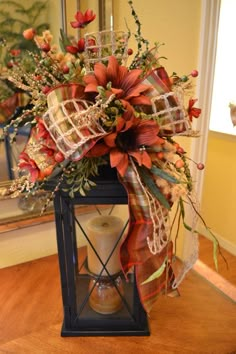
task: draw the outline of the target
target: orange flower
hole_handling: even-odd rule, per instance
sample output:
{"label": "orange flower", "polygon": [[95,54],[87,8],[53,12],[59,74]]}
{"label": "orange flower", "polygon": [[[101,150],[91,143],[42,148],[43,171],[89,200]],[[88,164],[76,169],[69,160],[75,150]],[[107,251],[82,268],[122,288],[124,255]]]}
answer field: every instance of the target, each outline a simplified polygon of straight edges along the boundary
{"label": "orange flower", "polygon": [[[142,84],[142,79],[139,78],[143,70],[135,69],[130,71],[124,66],[119,65],[117,59],[113,56],[109,57],[108,67],[101,63],[96,63],[94,67],[94,73],[85,75],[84,80],[86,84],[85,92],[98,92],[98,86],[101,86],[107,90],[108,95],[115,94],[118,99],[130,102],[130,104],[135,105],[152,105],[149,97],[145,96],[145,93],[151,89],[149,85]],[[107,89],[107,86],[110,82],[112,88]]]}
{"label": "orange flower", "polygon": [[120,175],[124,176],[128,166],[129,155],[131,156],[137,161],[140,166],[143,165],[150,169],[152,165],[151,158],[145,148],[145,147],[157,144],[161,144],[165,141],[157,136],[159,128],[155,121],[147,120],[141,120],[135,117],[130,111],[126,111],[122,117],[118,117],[117,120],[116,131],[111,133],[104,137],[102,142],[97,143],[86,156],[92,157],[97,156],[102,156],[109,153],[111,167],[116,167]]}
{"label": "orange flower", "polygon": [[192,119],[193,117],[198,118],[201,113],[201,109],[199,108],[197,108],[193,107],[195,103],[196,101],[197,103],[197,99],[190,99],[189,102],[188,113],[190,121],[192,122]]}

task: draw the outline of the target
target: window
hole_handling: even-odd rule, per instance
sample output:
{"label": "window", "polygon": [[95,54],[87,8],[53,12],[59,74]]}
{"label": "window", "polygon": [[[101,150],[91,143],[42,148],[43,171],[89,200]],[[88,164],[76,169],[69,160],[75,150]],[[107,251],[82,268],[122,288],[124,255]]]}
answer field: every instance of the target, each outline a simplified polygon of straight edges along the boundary
{"label": "window", "polygon": [[210,130],[228,134],[236,135],[236,129],[233,127],[230,116],[229,103],[231,102],[236,104],[236,41],[235,43],[236,25],[235,17],[236,11],[236,0],[221,0],[220,14],[219,23],[217,43],[217,47],[215,67],[213,91],[210,118]]}

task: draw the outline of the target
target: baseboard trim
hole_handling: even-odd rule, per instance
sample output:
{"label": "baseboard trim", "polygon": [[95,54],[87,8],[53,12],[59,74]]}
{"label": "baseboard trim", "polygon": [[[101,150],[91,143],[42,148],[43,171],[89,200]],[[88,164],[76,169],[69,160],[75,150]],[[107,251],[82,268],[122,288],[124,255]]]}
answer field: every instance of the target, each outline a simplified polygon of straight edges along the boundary
{"label": "baseboard trim", "polygon": [[209,267],[201,261],[199,260],[198,259],[193,268],[196,272],[204,278],[210,283],[214,285],[215,287],[229,298],[234,302],[236,303],[236,287],[224,278]]}

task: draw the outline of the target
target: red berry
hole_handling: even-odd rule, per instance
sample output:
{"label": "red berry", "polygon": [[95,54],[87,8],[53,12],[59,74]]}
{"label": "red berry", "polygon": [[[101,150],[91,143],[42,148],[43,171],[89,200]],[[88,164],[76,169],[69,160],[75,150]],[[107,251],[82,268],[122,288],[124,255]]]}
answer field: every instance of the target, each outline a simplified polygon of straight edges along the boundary
{"label": "red berry", "polygon": [[41,50],[45,52],[49,52],[51,48],[49,44],[50,43],[43,43],[40,48],[41,48]]}
{"label": "red berry", "polygon": [[177,143],[173,143],[173,145],[176,149],[176,150],[181,146]]}
{"label": "red berry", "polygon": [[197,167],[199,170],[203,170],[205,167],[203,163],[199,163],[198,162]]}
{"label": "red berry", "polygon": [[68,66],[66,65],[64,65],[62,69],[62,70],[64,74],[68,74],[70,70]]}
{"label": "red berry", "polygon": [[193,70],[191,73],[192,78],[193,77],[197,77],[198,75],[198,71],[197,70]]}
{"label": "red berry", "polygon": [[164,155],[162,151],[161,151],[157,153],[157,158],[161,160],[164,158]]}
{"label": "red berry", "polygon": [[130,47],[127,51],[128,56],[129,55],[132,55],[133,53],[133,51]]}
{"label": "red berry", "polygon": [[23,31],[23,37],[28,40],[32,40],[34,37],[36,32],[35,31],[33,28],[29,28]]}
{"label": "red berry", "polygon": [[183,148],[179,146],[177,149],[177,152],[180,154],[184,154],[185,152]]}
{"label": "red berry", "polygon": [[7,64],[8,69],[9,68],[12,68],[13,66],[13,64],[10,60]]}
{"label": "red berry", "polygon": [[63,161],[64,161],[64,157],[62,153],[60,151],[56,153],[54,157],[55,161],[59,163]]}
{"label": "red berry", "polygon": [[181,159],[177,160],[175,163],[175,167],[179,169],[180,167],[181,169],[184,165],[184,161]]}
{"label": "red berry", "polygon": [[42,92],[45,94],[46,94],[50,91],[50,87],[48,86],[46,86],[42,88]]}

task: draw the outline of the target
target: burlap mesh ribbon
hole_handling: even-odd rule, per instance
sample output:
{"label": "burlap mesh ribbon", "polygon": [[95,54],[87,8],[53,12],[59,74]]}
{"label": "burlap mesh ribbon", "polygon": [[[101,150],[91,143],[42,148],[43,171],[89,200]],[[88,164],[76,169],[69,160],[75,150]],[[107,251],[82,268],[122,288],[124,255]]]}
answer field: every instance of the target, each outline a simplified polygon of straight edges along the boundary
{"label": "burlap mesh ribbon", "polygon": [[121,31],[105,30],[97,32],[86,33],[84,37],[85,39],[85,66],[87,72],[93,72],[95,63],[108,62],[110,56],[115,56],[120,63],[125,64],[128,56],[127,52],[128,50],[128,39],[129,37],[128,33]]}
{"label": "burlap mesh ribbon", "polygon": [[103,108],[96,104],[93,105],[85,99],[84,90],[83,86],[75,84],[69,84],[65,85],[61,85],[48,94],[47,101],[49,108],[43,117],[45,126],[59,149],[65,157],[74,160],[79,160],[92,148],[97,141],[99,139],[107,134],[99,122],[103,115]]}

